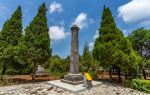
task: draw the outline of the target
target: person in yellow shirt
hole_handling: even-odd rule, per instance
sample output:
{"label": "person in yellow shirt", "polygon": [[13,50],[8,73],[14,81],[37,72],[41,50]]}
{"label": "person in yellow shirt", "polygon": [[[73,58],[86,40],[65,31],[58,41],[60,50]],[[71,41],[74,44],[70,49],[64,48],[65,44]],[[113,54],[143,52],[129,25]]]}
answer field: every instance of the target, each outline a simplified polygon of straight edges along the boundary
{"label": "person in yellow shirt", "polygon": [[83,87],[87,87],[85,88],[90,89],[93,85],[92,84],[92,80],[91,76],[87,73],[83,73],[83,80],[84,82]]}

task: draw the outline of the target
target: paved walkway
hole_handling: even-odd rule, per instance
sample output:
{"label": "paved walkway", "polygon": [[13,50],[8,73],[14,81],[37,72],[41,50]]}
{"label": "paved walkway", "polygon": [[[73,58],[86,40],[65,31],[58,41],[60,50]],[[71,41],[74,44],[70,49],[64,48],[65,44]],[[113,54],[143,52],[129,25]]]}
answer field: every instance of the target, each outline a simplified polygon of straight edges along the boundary
{"label": "paved walkway", "polygon": [[79,94],[74,94],[67,91],[63,90],[59,88],[53,87],[47,83],[45,82],[41,83],[33,84],[24,84],[9,86],[4,87],[0,87],[0,95],[150,95],[150,94],[148,94],[141,92],[128,88],[127,88],[120,86],[112,84],[106,83],[104,83],[100,85],[89,90],[84,91],[77,93]]}

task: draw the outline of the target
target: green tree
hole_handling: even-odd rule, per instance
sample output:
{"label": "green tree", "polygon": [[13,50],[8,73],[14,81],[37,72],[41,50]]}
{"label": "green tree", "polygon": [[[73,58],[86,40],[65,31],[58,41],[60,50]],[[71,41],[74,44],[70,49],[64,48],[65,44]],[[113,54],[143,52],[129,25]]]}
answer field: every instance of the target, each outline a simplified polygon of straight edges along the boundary
{"label": "green tree", "polygon": [[[103,13],[102,16],[102,20],[101,25],[99,29],[99,36],[96,40],[94,46],[93,53],[92,51],[93,56],[96,61],[100,61],[98,63],[106,69],[109,69],[110,80],[112,77],[112,70],[110,69],[114,68],[117,69],[119,78],[119,81],[121,81],[120,72],[120,68],[123,71],[128,70],[129,68],[128,66],[132,64],[133,66],[134,64],[136,69],[137,68],[136,61],[138,64],[138,60],[136,52],[135,54],[134,52],[129,41],[124,38],[123,34],[117,27],[115,23],[114,19],[110,10],[108,7],[104,7]],[[132,62],[134,63],[131,63]]]}
{"label": "green tree", "polygon": [[138,66],[141,60],[141,58],[132,48],[131,44],[128,39],[124,38],[121,40],[120,40],[117,46],[118,48],[113,55],[114,59],[113,61],[115,62],[115,66],[117,66],[119,78],[119,81],[121,81],[120,76],[120,70],[118,69],[121,69],[126,76],[127,79],[127,73],[130,72],[133,77],[137,77],[139,67]]}
{"label": "green tree", "polygon": [[18,64],[12,66],[16,71],[17,69],[17,74],[30,74],[32,69],[32,64],[29,64],[31,63],[27,60],[30,58],[27,54],[27,48],[25,39],[25,35],[22,35],[21,39],[19,41],[18,45],[14,47],[15,49],[15,54],[14,58],[15,60]]}
{"label": "green tree", "polygon": [[133,49],[139,53],[137,54],[140,54],[143,58],[143,62],[140,63],[140,69],[142,69],[143,74],[145,80],[146,78],[146,74],[145,69],[144,71],[145,66],[149,65],[145,63],[147,63],[146,60],[148,60],[150,57],[150,33],[149,35],[150,31],[150,30],[147,30],[143,28],[139,28],[139,29],[133,31],[128,37],[129,40],[131,41]]}
{"label": "green tree", "polygon": [[29,25],[25,30],[26,32],[25,37],[27,44],[26,42],[27,49],[27,53],[30,58],[29,59],[30,61],[33,65],[33,72],[32,79],[34,82],[35,78],[35,71],[36,73],[37,65],[40,64],[45,63],[51,55],[50,42],[50,38],[49,38],[47,22],[46,13],[46,9],[47,11],[45,3],[44,3],[39,7],[37,15],[34,17],[32,21]]}
{"label": "green tree", "polygon": [[92,70],[92,61],[93,61],[91,53],[89,50],[89,47],[87,41],[86,43],[83,50],[83,55],[81,57],[81,64],[80,68],[81,66],[81,71],[84,72],[89,72],[90,70],[91,68]]}
{"label": "green tree", "polygon": [[51,57],[50,62],[50,68],[49,69],[51,74],[57,75],[59,78],[63,78],[66,73],[67,75],[68,70],[69,72],[70,57],[71,56],[67,56],[67,58],[63,59],[62,59],[57,55],[55,55]]}
{"label": "green tree", "polygon": [[0,33],[0,46],[1,44],[0,51],[0,60],[2,61],[0,61],[3,67],[2,74],[5,74],[7,66],[12,64],[15,63],[14,57],[15,55],[14,46],[17,46],[18,44],[18,42],[22,35],[22,16],[21,7],[19,6],[16,11],[12,14],[11,18],[5,22],[2,29]]}
{"label": "green tree", "polygon": [[21,7],[19,6],[16,11],[12,14],[11,18],[5,22],[1,31],[1,33],[0,40],[4,41],[6,44],[6,45],[10,44],[10,45],[14,46],[18,45],[18,42],[22,35],[22,16]]}
{"label": "green tree", "polygon": [[136,50],[142,57],[143,47],[147,39],[146,38],[147,30],[144,29],[144,28],[140,28],[138,29],[133,31],[129,36],[130,37],[128,37],[132,44],[134,50]]}
{"label": "green tree", "polygon": [[113,57],[112,55],[115,53],[116,49],[117,48],[113,48],[115,47],[117,43],[115,42],[118,41],[120,38],[119,34],[118,30],[119,31],[116,26],[114,19],[111,13],[110,9],[104,6],[102,17],[101,25],[99,29],[99,36],[96,40],[94,46],[93,52],[93,56],[95,60],[99,61],[100,65],[107,69],[109,69],[110,79],[112,78],[111,69],[115,63],[114,64]]}

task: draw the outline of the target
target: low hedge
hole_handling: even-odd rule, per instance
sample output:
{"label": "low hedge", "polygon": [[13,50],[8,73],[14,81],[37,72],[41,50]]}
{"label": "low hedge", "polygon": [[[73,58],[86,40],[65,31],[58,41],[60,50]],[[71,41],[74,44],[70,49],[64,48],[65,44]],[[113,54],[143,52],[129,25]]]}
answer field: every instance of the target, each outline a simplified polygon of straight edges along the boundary
{"label": "low hedge", "polygon": [[131,84],[132,88],[137,90],[147,92],[145,93],[150,93],[150,80],[145,80],[137,79],[133,79],[131,82]]}

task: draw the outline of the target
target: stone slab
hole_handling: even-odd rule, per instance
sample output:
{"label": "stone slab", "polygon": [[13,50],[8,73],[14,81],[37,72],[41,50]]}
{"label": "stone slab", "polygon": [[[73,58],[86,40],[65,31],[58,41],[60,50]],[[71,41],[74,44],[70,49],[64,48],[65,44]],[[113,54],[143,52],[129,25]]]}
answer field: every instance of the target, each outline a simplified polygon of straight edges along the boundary
{"label": "stone slab", "polygon": [[[83,84],[73,85],[62,82],[60,81],[62,80],[56,80],[54,81],[48,81],[48,85],[49,84],[56,87],[66,90],[73,93],[77,93],[81,91],[87,90],[87,88],[83,87]],[[102,84],[102,82],[94,81],[92,81],[93,87],[97,86],[101,84]]]}

